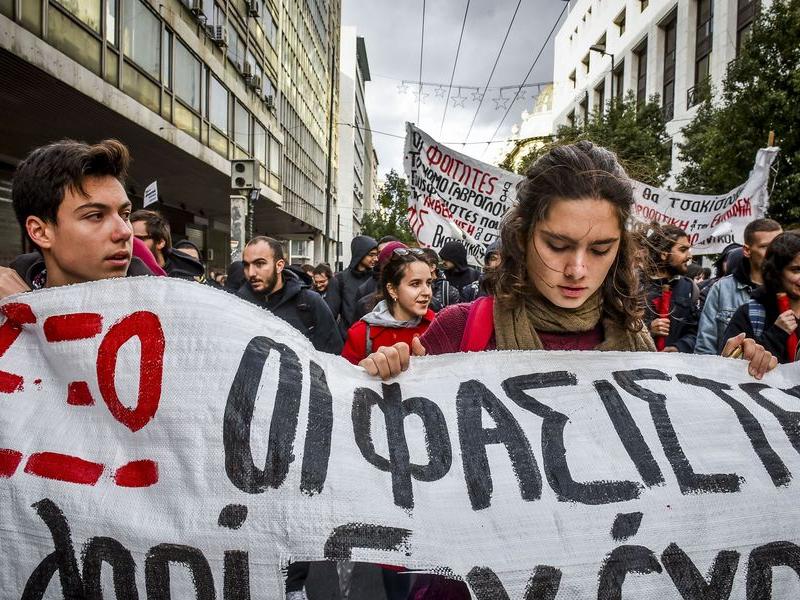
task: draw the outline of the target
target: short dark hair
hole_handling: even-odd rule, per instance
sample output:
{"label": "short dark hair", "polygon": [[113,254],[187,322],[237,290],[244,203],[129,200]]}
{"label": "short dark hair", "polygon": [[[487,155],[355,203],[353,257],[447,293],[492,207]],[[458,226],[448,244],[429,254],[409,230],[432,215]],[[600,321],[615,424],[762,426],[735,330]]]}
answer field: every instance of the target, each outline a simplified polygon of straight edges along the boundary
{"label": "short dark hair", "polygon": [[326,276],[329,280],[333,278],[333,273],[331,267],[326,263],[320,263],[312,270],[312,275],[321,274]]}
{"label": "short dark hair", "polygon": [[782,284],[782,271],[800,252],[800,233],[789,231],[780,234],[772,240],[767,250],[762,267],[762,276],[765,289],[772,294],[785,291]]}
{"label": "short dark hair", "polygon": [[145,209],[141,209],[131,213],[130,220],[131,223],[140,222],[144,222],[148,235],[157,242],[164,241],[167,248],[172,247],[171,233],[169,224],[166,218],[156,211]]}
{"label": "short dark hair", "polygon": [[754,234],[758,232],[781,231],[782,229],[781,224],[772,219],[766,218],[761,218],[750,222],[745,228],[744,233],[744,243],[749,246],[753,243]]}
{"label": "short dark hair", "polygon": [[650,259],[650,267],[654,272],[663,267],[664,263],[660,254],[669,254],[680,238],[688,236],[687,232],[679,227],[671,224],[661,224],[657,222],[652,222],[649,227],[649,231],[643,241],[648,251]]}
{"label": "short dark hair", "polygon": [[439,255],[434,249],[430,248],[424,248],[423,251],[426,259],[430,266],[438,267],[439,263]]}
{"label": "short dark hair", "polygon": [[281,260],[285,260],[284,252],[282,244],[277,239],[267,236],[256,236],[247,242],[246,247],[259,243],[267,243],[273,252],[273,257],[275,261]]}
{"label": "short dark hair", "polygon": [[94,145],[69,139],[65,139],[32,150],[17,168],[12,182],[12,202],[17,219],[22,229],[27,232],[26,223],[28,217],[35,216],[47,222],[56,223],[58,210],[68,189],[76,191],[85,197],[87,195],[83,186],[86,176],[113,176],[124,186],[130,161],[130,155],[126,146],[115,139],[104,140]]}
{"label": "short dark hair", "polygon": [[401,240],[394,236],[390,235],[386,235],[381,238],[378,242],[379,245],[395,241],[401,241]]}

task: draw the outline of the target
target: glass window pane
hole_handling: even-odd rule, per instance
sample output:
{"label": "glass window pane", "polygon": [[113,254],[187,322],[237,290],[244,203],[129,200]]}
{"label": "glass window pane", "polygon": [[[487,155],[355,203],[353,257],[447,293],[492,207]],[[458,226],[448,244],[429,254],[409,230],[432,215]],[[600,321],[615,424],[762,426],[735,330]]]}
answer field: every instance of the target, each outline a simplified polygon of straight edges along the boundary
{"label": "glass window pane", "polygon": [[162,80],[167,88],[170,89],[172,84],[171,77],[171,61],[170,57],[171,41],[172,35],[170,31],[164,28],[162,42]]}
{"label": "glass window pane", "polygon": [[227,53],[230,60],[241,70],[241,66],[243,61],[242,54],[242,49],[239,34],[235,28],[229,25],[228,30],[229,33]]}
{"label": "glass window pane", "polygon": [[160,45],[161,31],[159,19],[139,0],[126,0],[123,4],[122,33],[123,51],[126,57],[131,59],[149,74],[155,78],[159,78],[160,64]]}
{"label": "glass window pane", "polygon": [[228,93],[226,89],[213,75],[210,79],[210,84],[209,97],[210,95],[209,119],[212,125],[222,132],[228,134]]}
{"label": "glass window pane", "polygon": [[245,150],[249,151],[250,126],[249,119],[249,113],[241,102],[235,101],[234,128],[234,141]]}
{"label": "glass window pane", "polygon": [[265,128],[258,122],[254,120],[253,139],[253,156],[261,162],[261,164],[266,164],[266,153],[267,141]]}
{"label": "glass window pane", "polygon": [[62,6],[68,11],[84,23],[99,33],[100,29],[101,4],[100,0],[56,0],[56,2]]}
{"label": "glass window pane", "polygon": [[201,107],[200,96],[201,96],[200,83],[201,70],[199,61],[188,49],[184,44],[176,40],[174,47],[175,70],[174,75],[174,86],[176,95],[194,109],[199,111]]}
{"label": "glass window pane", "polygon": [[280,170],[281,150],[280,145],[274,137],[270,136],[269,161],[269,167],[271,172],[280,175]]}
{"label": "glass window pane", "polygon": [[111,45],[116,45],[117,10],[117,0],[107,0],[106,5],[106,39]]}

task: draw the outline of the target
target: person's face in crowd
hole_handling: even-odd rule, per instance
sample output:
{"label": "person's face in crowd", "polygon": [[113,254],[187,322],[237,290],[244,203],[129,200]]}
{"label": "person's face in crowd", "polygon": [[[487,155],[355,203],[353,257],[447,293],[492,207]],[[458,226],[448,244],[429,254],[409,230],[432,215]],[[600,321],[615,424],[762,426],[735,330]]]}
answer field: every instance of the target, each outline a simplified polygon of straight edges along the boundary
{"label": "person's face in crowd", "polygon": [[792,300],[800,299],[800,253],[794,257],[794,259],[782,270],[781,279],[783,289]]}
{"label": "person's face in crowd", "polygon": [[501,260],[499,252],[492,252],[487,256],[485,263],[486,268],[495,268],[500,265]]}
{"label": "person's face in crowd", "polygon": [[28,217],[26,226],[31,239],[41,248],[46,260],[48,287],[126,276],[132,256],[132,232],[129,217],[131,213],[131,204],[120,182],[112,176],[86,176],[83,182],[84,195],[78,191],[67,187],[57,213],[55,222],[48,222],[33,216]]}
{"label": "person's face in crowd", "polygon": [[367,253],[358,265],[361,268],[358,270],[368,270],[374,268],[378,261],[379,253],[377,247],[368,253]]}
{"label": "person's face in crowd", "polygon": [[578,308],[595,292],[601,287],[616,257],[620,243],[621,231],[615,207],[606,200],[588,198],[577,200],[557,200],[552,203],[545,218],[536,224],[527,248],[527,272],[529,279],[540,294],[554,305],[564,308]]}
{"label": "person's face in crowd", "polygon": [[182,246],[177,250],[193,258],[199,262],[202,262],[198,251],[194,248],[190,246]]}
{"label": "person's face in crowd", "polygon": [[249,283],[254,292],[269,294],[276,290],[280,275],[285,265],[284,259],[275,260],[273,251],[269,244],[262,242],[246,245],[243,254],[243,264],[245,277]]}
{"label": "person's face in crowd", "polygon": [[443,270],[448,271],[452,270],[452,269],[456,268],[456,264],[449,260],[443,259],[442,262],[442,266]]}
{"label": "person's face in crowd", "polygon": [[313,281],[315,289],[320,293],[324,293],[327,289],[329,282],[329,278],[323,273],[318,273],[313,275]]}
{"label": "person's face in crowd", "polygon": [[684,275],[688,272],[688,267],[692,259],[691,246],[688,237],[684,236],[677,239],[669,254],[662,253],[662,259],[672,272],[677,274]]}
{"label": "person's face in crowd", "polygon": [[135,236],[145,244],[156,259],[159,265],[163,267],[164,261],[162,251],[167,241],[163,240],[157,241],[150,236],[147,230],[146,223],[143,221],[137,221],[132,224],[134,237]]}
{"label": "person's face in crowd", "polygon": [[423,261],[415,261],[407,264],[403,277],[396,288],[391,283],[387,286],[390,296],[395,300],[392,312],[395,317],[400,320],[408,320],[426,315],[432,296],[431,284],[432,280],[429,265]]}
{"label": "person's face in crowd", "polygon": [[753,243],[750,245],[745,244],[743,248],[743,255],[749,258],[752,270],[760,271],[769,245],[775,237],[782,233],[782,230],[774,231],[761,231],[753,233]]}

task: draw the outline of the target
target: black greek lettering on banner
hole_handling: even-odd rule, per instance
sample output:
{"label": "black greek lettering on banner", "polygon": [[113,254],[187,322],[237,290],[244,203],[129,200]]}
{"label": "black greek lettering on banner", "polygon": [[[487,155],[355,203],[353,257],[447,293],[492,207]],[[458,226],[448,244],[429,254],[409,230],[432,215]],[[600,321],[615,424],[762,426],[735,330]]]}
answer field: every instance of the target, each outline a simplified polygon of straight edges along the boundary
{"label": "black greek lettering on banner", "polygon": [[[535,569],[526,587],[523,600],[554,600],[559,589],[562,574],[560,570],[550,566],[538,565]],[[502,583],[494,572],[489,567],[473,567],[466,577],[468,585],[478,600],[509,600],[509,596]]]}
{"label": "black greek lettering on banner", "polygon": [[311,383],[309,403],[309,411],[302,466],[300,488],[303,493],[310,495],[322,492],[325,483],[330,455],[333,424],[333,414],[332,397],[327,382],[324,370],[315,362],[310,361],[310,379]]}
{"label": "black greek lettering on banner", "polygon": [[543,418],[542,429],[542,442],[543,466],[548,482],[560,501],[566,501],[594,505],[626,501],[639,497],[642,486],[633,481],[604,481],[578,482],[573,479],[567,460],[564,439],[564,430],[569,418],[564,414],[556,411],[540,402],[526,392],[527,390],[578,385],[576,375],[564,371],[537,373],[508,378],[502,384],[505,393],[520,407]]}
{"label": "black greek lettering on banner", "polygon": [[324,548],[324,555],[327,560],[352,560],[352,552],[355,548],[402,552],[406,556],[410,556],[409,545],[411,531],[407,529],[364,523],[348,523],[335,528],[326,541]]}
{"label": "black greek lettering on banner", "polygon": [[103,600],[101,577],[101,572],[103,561],[111,566],[113,578],[114,596],[116,600],[139,600],[135,576],[136,566],[130,551],[115,539],[107,537],[94,537],[86,544],[83,554],[83,577],[86,600]]}
{"label": "black greek lettering on banner", "polygon": [[662,568],[653,552],[648,548],[637,545],[622,545],[611,551],[604,561],[599,576],[598,593],[597,600],[623,600],[622,589],[627,573],[645,574],[662,572]]}
{"label": "black greek lettering on banner", "polygon": [[613,376],[618,385],[628,393],[648,403],[651,415],[657,434],[683,494],[702,492],[739,492],[741,478],[734,473],[730,474],[708,474],[696,473],[686,457],[670,419],[666,406],[666,396],[652,391],[636,383],[641,380],[671,381],[666,373],[653,369],[640,369],[628,371],[614,371]]}
{"label": "black greek lettering on banner", "polygon": [[676,543],[672,543],[662,552],[661,560],[666,571],[684,600],[727,600],[730,596],[740,557],[738,552],[731,550],[725,550],[718,553],[709,571],[708,581],[704,578],[688,555]]}
{"label": "black greek lettering on banner", "polygon": [[215,600],[215,590],[213,577],[209,564],[201,551],[190,546],[165,543],[152,547],[145,558],[145,585],[148,600],[171,600],[170,579],[170,565],[174,563],[182,565],[189,571],[194,587],[196,600]]}
{"label": "black greek lettering on banner", "polygon": [[[755,382],[741,383],[739,387],[747,393],[759,405],[773,414],[778,421],[791,444],[799,454],[800,452],[800,411],[790,411],[779,406],[765,397],[762,392],[767,389],[775,389],[765,384]],[[800,386],[780,391],[795,398],[800,399]]]}
{"label": "black greek lettering on banner", "polygon": [[776,541],[758,547],[751,551],[748,561],[748,569],[746,583],[746,600],[772,600],[772,569],[777,566],[783,566],[791,568],[800,577],[800,546],[787,541]]}
{"label": "black greek lettering on banner", "polygon": [[[265,337],[258,336],[251,339],[244,352],[229,392],[224,414],[223,435],[226,473],[231,482],[242,491],[253,494],[264,492],[268,487],[279,488],[287,476],[290,463],[294,460],[293,447],[297,426],[302,389],[302,369],[296,353],[289,347]],[[252,420],[263,369],[269,355],[274,350],[280,354],[278,381],[269,433],[267,455],[263,471],[255,466],[250,445]]]}

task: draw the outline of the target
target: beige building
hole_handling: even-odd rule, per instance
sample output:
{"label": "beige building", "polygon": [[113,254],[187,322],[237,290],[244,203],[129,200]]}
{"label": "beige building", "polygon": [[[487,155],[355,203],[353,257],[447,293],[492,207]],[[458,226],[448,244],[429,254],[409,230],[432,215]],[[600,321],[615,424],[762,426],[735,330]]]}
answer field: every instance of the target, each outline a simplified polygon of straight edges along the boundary
{"label": "beige building", "polygon": [[134,159],[127,193],[139,207],[145,186],[158,180],[159,209],[169,218],[175,239],[190,238],[206,251],[211,265],[220,267],[228,264],[230,220],[230,160],[253,157],[259,161],[260,195],[254,203],[253,231],[287,240],[287,250],[323,254],[333,244],[326,228],[326,212],[334,192],[335,172],[333,110],[337,101],[339,0],[0,0],[0,125],[0,262],[4,264],[25,247],[9,203],[11,175],[16,164],[34,147],[65,137],[94,141],[111,136],[129,145]]}

